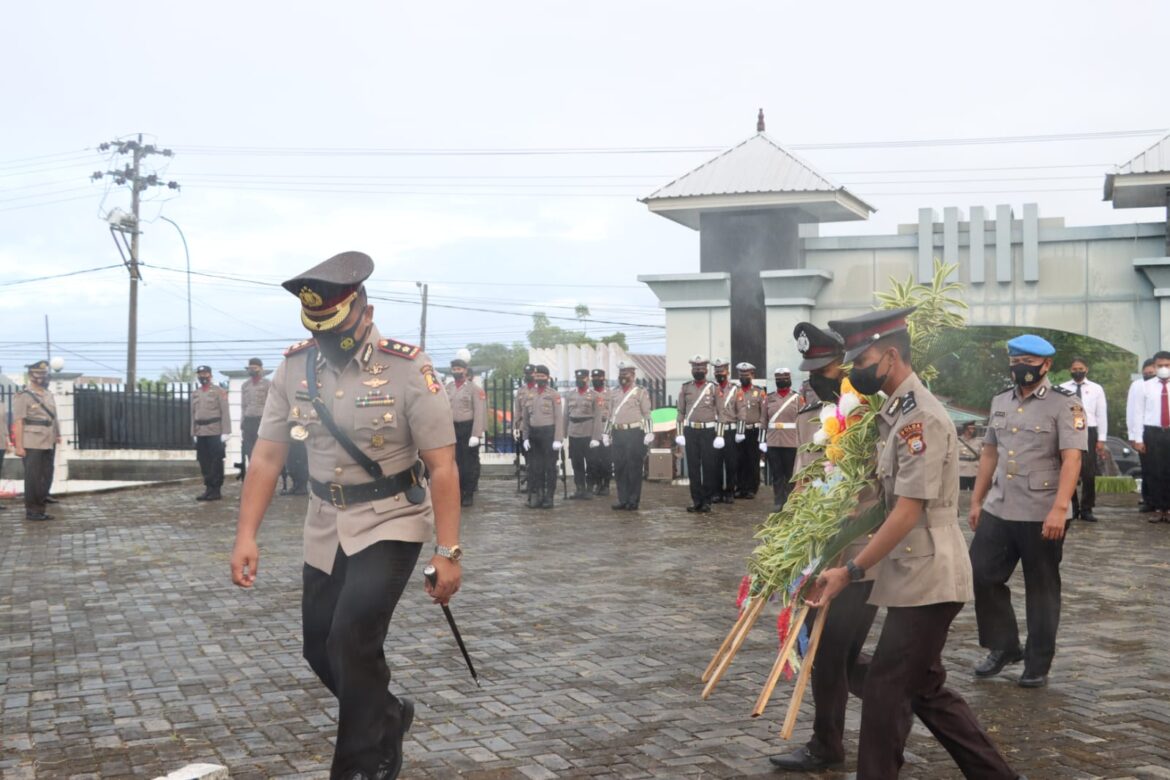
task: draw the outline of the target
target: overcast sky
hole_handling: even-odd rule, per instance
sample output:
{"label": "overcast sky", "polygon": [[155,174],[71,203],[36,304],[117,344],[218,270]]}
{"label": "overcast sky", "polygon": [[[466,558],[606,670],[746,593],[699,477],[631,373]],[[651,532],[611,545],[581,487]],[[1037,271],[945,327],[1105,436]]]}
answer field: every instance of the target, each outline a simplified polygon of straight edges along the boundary
{"label": "overcast sky", "polygon": [[[274,365],[283,346],[302,337],[295,299],[274,284],[344,249],[366,250],[377,263],[372,289],[383,335],[418,340],[418,280],[431,283],[427,348],[440,364],[468,341],[523,340],[533,309],[571,318],[577,302],[592,309],[591,333],[628,332],[635,351],[664,351],[661,311],[637,274],[698,271],[698,233],[649,213],[639,198],[754,133],[756,108],[764,107],[770,136],[879,209],[868,223],[823,227],[822,233],[889,232],[916,219],[917,208],[1039,202],[1041,216],[1064,216],[1070,225],[1164,220],[1157,210],[1114,211],[1101,200],[1102,174],[1159,139],[1154,135],[1017,143],[839,148],[857,143],[1169,129],[1162,50],[1153,31],[1170,27],[1170,3],[1140,2],[681,2],[228,3],[19,3],[6,7],[0,157],[0,367],[12,373],[44,352],[44,317],[49,316],[53,349],[72,370],[117,377],[124,373],[128,276],[120,267],[46,281],[15,282],[121,263],[102,218],[112,207],[130,208],[127,191],[87,177],[119,163],[95,150],[98,143],[138,133],[176,155],[146,162],[182,191],[153,190],[143,209],[139,376],[153,377],[186,361],[187,322],[183,248],[172,218],[187,236],[193,276],[195,362],[237,369],[254,353]],[[551,149],[608,150],[603,153],[533,154]]]}

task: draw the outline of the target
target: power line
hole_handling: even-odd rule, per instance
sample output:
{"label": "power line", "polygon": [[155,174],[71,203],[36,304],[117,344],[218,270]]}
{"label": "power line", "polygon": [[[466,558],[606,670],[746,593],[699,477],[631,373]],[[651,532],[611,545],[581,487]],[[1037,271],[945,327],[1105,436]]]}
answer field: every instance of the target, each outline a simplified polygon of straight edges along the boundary
{"label": "power line", "polygon": [[37,282],[47,281],[118,268],[122,268],[121,264],[111,265],[38,277],[20,279],[4,282],[0,282],[0,287],[7,287]]}

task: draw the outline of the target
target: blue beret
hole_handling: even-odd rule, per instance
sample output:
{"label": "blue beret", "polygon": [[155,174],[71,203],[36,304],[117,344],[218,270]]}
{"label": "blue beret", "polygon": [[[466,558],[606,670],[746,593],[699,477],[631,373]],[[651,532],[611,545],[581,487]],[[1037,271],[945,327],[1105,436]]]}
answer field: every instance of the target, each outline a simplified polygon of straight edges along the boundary
{"label": "blue beret", "polygon": [[1052,344],[1042,337],[1030,334],[1026,334],[1007,341],[1009,356],[1025,356],[1052,357],[1055,353],[1055,349]]}

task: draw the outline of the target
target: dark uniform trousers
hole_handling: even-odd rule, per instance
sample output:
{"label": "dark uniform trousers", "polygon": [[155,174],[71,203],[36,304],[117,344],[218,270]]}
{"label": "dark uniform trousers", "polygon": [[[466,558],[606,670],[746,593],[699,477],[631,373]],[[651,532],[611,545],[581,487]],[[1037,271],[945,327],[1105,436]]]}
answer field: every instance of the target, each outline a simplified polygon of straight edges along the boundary
{"label": "dark uniform trousers", "polygon": [[685,454],[687,466],[691,499],[694,506],[710,504],[713,497],[719,490],[719,471],[717,467],[717,452],[714,448],[715,428],[696,429],[684,427],[685,445]]}
{"label": "dark uniform trousers", "polygon": [[1170,511],[1170,428],[1166,429],[1154,426],[1145,426],[1143,434],[1143,442],[1146,448],[1146,460],[1143,466],[1143,483],[1149,482],[1150,488],[1148,504],[1158,511]]}
{"label": "dark uniform trousers", "polygon": [[640,502],[644,461],[647,447],[643,444],[644,432],[639,428],[625,430],[617,430],[613,432],[612,443],[618,502],[631,506],[637,506]]}
{"label": "dark uniform trousers", "polygon": [[26,514],[44,514],[46,505],[46,500],[49,494],[53,478],[55,455],[55,449],[30,449],[26,448],[24,460],[24,498]]}
{"label": "dark uniform trousers", "polygon": [[1026,599],[1025,607],[1028,636],[1024,649],[1025,671],[1031,674],[1048,674],[1054,653],[1061,608],[1061,580],[1059,567],[1062,557],[1063,540],[1047,540],[1042,538],[1042,522],[1006,521],[983,510],[970,550],[973,572],[976,614],[980,646],[995,651],[1012,651],[1020,646],[1017,621],[1007,583],[1018,562],[1022,562]]}
{"label": "dark uniform trousers", "polygon": [[1087,450],[1082,454],[1081,463],[1080,486],[1080,494],[1079,499],[1075,489],[1072,498],[1074,515],[1091,510],[1095,507],[1095,481],[1097,473],[1097,456],[1096,451],[1098,440],[1098,427],[1087,427]]}
{"label": "dark uniform trousers", "polygon": [[[712,446],[714,458],[715,480],[714,488],[710,496],[722,495],[728,499],[732,498],[737,489],[739,452],[734,442],[734,426],[729,425],[725,434],[725,444],[722,449],[714,450]],[[692,431],[687,431],[688,451]]]}
{"label": "dark uniform trousers", "polygon": [[[860,690],[860,685],[851,685],[855,665],[875,617],[878,607],[867,604],[873,583],[868,581],[849,584],[834,600],[826,618],[818,651],[812,671],[812,692],[815,704],[813,731],[808,747],[813,754],[830,762],[844,761],[845,753],[843,743],[848,696],[851,686]],[[817,610],[811,610],[807,622],[810,630]]]}
{"label": "dark uniform trousers", "polygon": [[467,445],[472,433],[473,419],[454,423],[456,442],[456,461],[459,473],[460,492],[464,496],[470,496],[477,490],[480,473],[479,447],[472,448]]}
{"label": "dark uniform trousers", "polygon": [[241,465],[245,470],[248,461],[251,457],[255,444],[258,439],[258,432],[260,424],[262,418],[257,416],[242,417],[241,423],[242,449]]}
{"label": "dark uniform trousers", "polygon": [[196,437],[196,453],[205,486],[211,491],[220,492],[224,479],[224,465],[225,449],[219,434],[213,435]]}
{"label": "dark uniform trousers", "polygon": [[797,449],[792,447],[775,447],[769,446],[767,453],[768,466],[771,476],[775,507],[779,508],[783,506],[792,490],[792,479]]}
{"label": "dark uniform trousers", "polygon": [[528,493],[551,497],[555,495],[557,476],[557,452],[552,449],[556,429],[554,425],[548,426],[535,426],[529,429],[528,438],[530,445],[528,467]]}
{"label": "dark uniform trousers", "polygon": [[744,431],[745,441],[733,445],[738,451],[736,464],[738,472],[736,481],[737,489],[743,493],[754,494],[758,491],[760,483],[760,465],[759,436],[760,430],[757,428]]}
{"label": "dark uniform trousers", "polygon": [[858,780],[895,780],[904,761],[904,747],[915,714],[950,754],[965,777],[974,780],[1014,780],[1018,775],[1006,763],[965,701],[956,693],[945,687],[946,673],[940,659],[951,623],[964,605],[959,602],[946,602],[925,606],[887,608],[881,635],[872,657],[859,656],[851,678],[852,691],[863,698],[858,754]]}
{"label": "dark uniform trousers", "polygon": [[399,728],[400,704],[387,687],[391,676],[383,648],[394,609],[413,571],[422,547],[421,542],[379,541],[348,557],[338,546],[331,575],[305,564],[303,570],[302,614],[304,637],[303,653],[311,668],[339,702],[337,739],[330,778],[341,778],[360,768],[372,776],[385,753],[385,740]]}
{"label": "dark uniform trousers", "polygon": [[598,491],[608,490],[614,466],[612,447],[603,445],[590,449],[587,458],[588,485]]}
{"label": "dark uniform trousers", "polygon": [[587,483],[587,461],[589,454],[590,437],[569,437],[569,457],[572,464],[574,483],[577,492],[585,492]]}

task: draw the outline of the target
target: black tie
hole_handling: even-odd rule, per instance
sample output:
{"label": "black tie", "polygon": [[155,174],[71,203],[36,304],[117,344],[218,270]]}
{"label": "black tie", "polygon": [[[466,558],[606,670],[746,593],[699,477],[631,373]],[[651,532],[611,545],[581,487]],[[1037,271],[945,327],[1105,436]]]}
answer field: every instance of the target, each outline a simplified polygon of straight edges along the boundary
{"label": "black tie", "polygon": [[1076,383],[1076,393],[1079,399],[1082,397],[1082,384],[1080,383]]}

